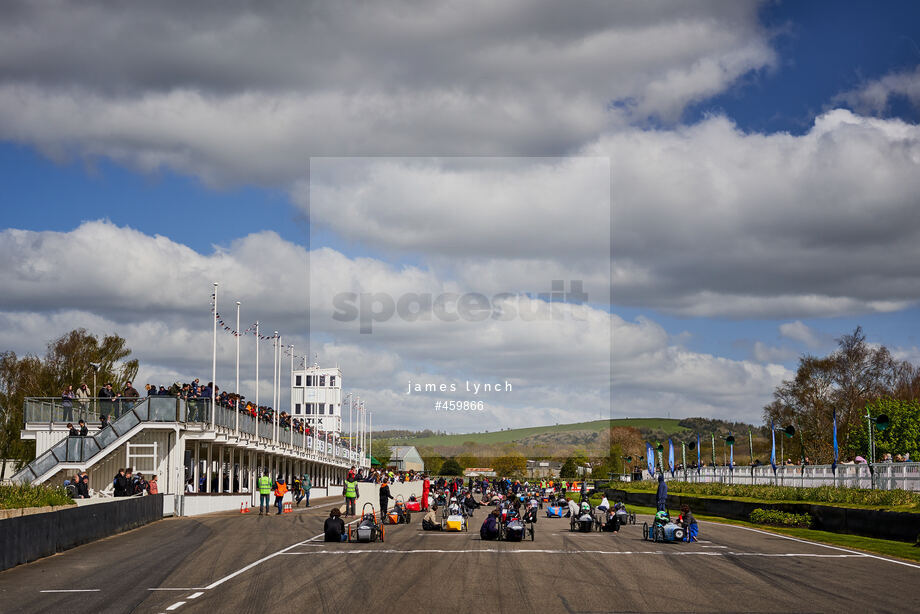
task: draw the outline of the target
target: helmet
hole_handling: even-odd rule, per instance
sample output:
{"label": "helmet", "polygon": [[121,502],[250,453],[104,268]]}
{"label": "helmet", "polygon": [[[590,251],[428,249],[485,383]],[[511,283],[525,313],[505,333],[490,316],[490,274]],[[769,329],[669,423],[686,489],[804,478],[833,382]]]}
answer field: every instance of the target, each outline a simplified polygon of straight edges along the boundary
{"label": "helmet", "polygon": [[590,504],[589,506],[588,502],[582,502],[581,506],[582,510],[589,510],[590,508]]}
{"label": "helmet", "polygon": [[667,512],[665,511],[660,511],[658,512],[657,512],[655,517],[657,521],[666,522],[670,520],[669,516]]}
{"label": "helmet", "polygon": [[451,503],[455,503],[457,502],[457,498],[455,497],[451,497],[450,501]]}

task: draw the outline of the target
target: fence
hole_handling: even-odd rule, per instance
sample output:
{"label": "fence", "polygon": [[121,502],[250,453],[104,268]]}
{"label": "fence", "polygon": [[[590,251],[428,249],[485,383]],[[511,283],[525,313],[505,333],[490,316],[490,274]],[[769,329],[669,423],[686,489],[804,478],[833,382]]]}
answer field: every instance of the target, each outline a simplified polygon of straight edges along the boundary
{"label": "fence", "polygon": [[[778,485],[801,487],[831,486],[889,490],[898,489],[920,491],[920,463],[875,463],[871,465],[865,464],[839,464],[834,472],[831,465],[785,466],[777,466],[776,475],[769,465],[755,467],[745,466],[736,466],[730,470],[728,466],[703,467],[698,471],[692,468],[676,471],[672,477],[669,471],[664,472],[666,479],[678,479],[690,482],[720,482],[724,483]],[[649,478],[649,473],[645,470],[644,477]]]}

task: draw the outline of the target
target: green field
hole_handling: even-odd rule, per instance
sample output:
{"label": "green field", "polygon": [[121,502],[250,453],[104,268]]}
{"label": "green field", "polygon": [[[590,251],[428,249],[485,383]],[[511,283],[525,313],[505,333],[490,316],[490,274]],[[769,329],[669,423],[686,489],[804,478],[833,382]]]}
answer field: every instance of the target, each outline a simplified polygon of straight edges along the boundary
{"label": "green field", "polygon": [[599,420],[587,422],[534,427],[478,433],[455,434],[416,438],[394,438],[389,441],[394,445],[405,444],[409,445],[438,447],[443,446],[460,446],[467,442],[484,445],[513,442],[532,436],[547,433],[559,433],[569,431],[601,431],[613,427],[632,427],[642,429],[664,430],[668,435],[688,430],[678,425],[678,419],[648,418],[629,419]]}

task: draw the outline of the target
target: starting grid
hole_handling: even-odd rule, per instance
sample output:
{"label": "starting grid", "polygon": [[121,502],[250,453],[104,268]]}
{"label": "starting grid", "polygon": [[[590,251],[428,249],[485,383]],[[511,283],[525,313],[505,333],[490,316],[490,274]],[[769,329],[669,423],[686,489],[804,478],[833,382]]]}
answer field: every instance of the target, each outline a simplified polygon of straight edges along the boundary
{"label": "starting grid", "polygon": [[[750,558],[815,560],[872,559],[920,570],[920,565],[900,560],[769,532],[754,528],[718,523],[700,523],[705,533],[712,529],[730,543],[732,536],[723,532],[736,530],[758,534],[772,539],[761,543],[763,552],[756,548],[746,549],[702,539],[695,543],[654,544],[651,549],[634,546],[649,544],[641,539],[641,532],[623,528],[618,536],[601,532],[583,533],[565,531],[569,524],[565,520],[542,523],[547,529],[538,535],[558,541],[560,537],[566,542],[559,547],[533,547],[534,542],[484,542],[475,534],[428,532],[395,529],[390,538],[401,543],[377,542],[356,547],[353,543],[331,544],[324,542],[322,534],[300,541],[261,558],[203,587],[151,587],[148,591],[187,593],[176,601],[163,608],[162,612],[178,612],[187,604],[193,603],[230,580],[272,560],[294,556],[321,557],[416,555],[427,556],[454,555],[505,556],[516,558],[532,555],[571,555],[618,558],[623,557],[700,557],[712,560],[738,557]],[[445,541],[456,540],[456,547],[436,548],[410,546],[419,543],[420,536],[443,536]],[[628,549],[619,550],[609,547],[580,549],[579,542],[597,546],[598,542],[621,545]],[[101,589],[45,589],[40,592],[93,592]],[[789,549],[779,545],[789,542]]]}

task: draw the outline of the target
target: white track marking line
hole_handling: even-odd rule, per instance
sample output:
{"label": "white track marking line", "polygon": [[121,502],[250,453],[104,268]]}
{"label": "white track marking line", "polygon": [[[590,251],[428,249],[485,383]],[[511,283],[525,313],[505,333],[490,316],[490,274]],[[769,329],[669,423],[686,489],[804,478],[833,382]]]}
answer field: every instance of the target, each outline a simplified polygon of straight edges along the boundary
{"label": "white track marking line", "polygon": [[163,587],[159,587],[155,588],[148,588],[147,591],[183,591],[204,590],[200,588],[192,588],[184,587],[186,588]]}
{"label": "white track marking line", "polygon": [[[299,546],[306,545],[310,542],[325,536],[321,533],[311,538],[298,542],[255,561],[244,567],[206,586],[203,590],[210,590],[239,575],[275,557],[286,553],[290,550]],[[345,524],[346,526],[358,522],[359,518]]]}
{"label": "white track marking line", "polygon": [[180,601],[178,602],[173,604],[166,608],[167,611],[173,611],[182,606],[185,602],[186,601]]}
{"label": "white track marking line", "polygon": [[723,549],[727,548],[727,546],[721,545],[703,545],[702,548],[712,548]]}
{"label": "white track marking line", "polygon": [[807,544],[854,554],[858,554],[864,557],[885,561],[917,569],[920,569],[920,565],[881,556],[861,552],[839,547],[793,537],[738,525],[717,523],[721,526],[726,526],[780,538]]}
{"label": "white track marking line", "polygon": [[196,592],[188,596],[187,599],[195,599],[203,595],[203,592],[199,591],[200,592]]}
{"label": "white track marking line", "polygon": [[795,553],[724,552],[698,551],[618,551],[584,550],[531,549],[509,550],[479,549],[467,550],[422,549],[408,550],[386,549],[366,549],[362,550],[334,550],[291,552],[284,552],[283,555],[308,555],[331,554],[340,555],[363,554],[474,554],[483,553],[512,554],[567,554],[640,555],[679,556],[748,556],[790,558],[800,557],[809,558],[865,558],[864,553],[842,554]]}
{"label": "white track marking line", "polygon": [[44,590],[40,590],[39,592],[44,593],[68,593],[91,592],[100,592],[101,589],[48,589]]}

